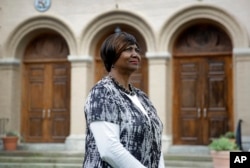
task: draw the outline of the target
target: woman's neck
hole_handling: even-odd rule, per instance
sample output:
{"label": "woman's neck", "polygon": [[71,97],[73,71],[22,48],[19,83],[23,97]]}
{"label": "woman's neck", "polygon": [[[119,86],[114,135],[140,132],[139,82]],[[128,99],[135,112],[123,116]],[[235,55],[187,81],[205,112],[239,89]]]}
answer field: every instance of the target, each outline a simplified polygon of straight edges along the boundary
{"label": "woman's neck", "polygon": [[126,89],[129,90],[129,81],[130,75],[126,74],[122,74],[117,72],[117,71],[114,70],[110,72],[109,75],[110,76],[113,78],[121,85]]}

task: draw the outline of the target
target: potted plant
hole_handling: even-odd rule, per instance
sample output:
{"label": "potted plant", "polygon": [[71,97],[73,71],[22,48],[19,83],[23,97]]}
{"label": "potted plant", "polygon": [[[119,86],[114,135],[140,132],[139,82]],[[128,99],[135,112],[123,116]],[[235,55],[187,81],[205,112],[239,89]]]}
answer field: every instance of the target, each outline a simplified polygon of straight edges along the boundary
{"label": "potted plant", "polygon": [[2,138],[4,150],[16,150],[17,148],[18,139],[19,137],[17,133],[12,131],[8,132],[7,131],[4,137],[2,137]]}
{"label": "potted plant", "polygon": [[213,141],[209,144],[209,148],[211,149],[211,154],[213,162],[214,168],[229,168],[230,151],[233,151],[238,150],[237,143],[236,145],[235,141],[232,141],[228,138],[224,136],[222,136],[219,138],[211,140]]}
{"label": "potted plant", "polygon": [[230,131],[229,131],[225,133],[224,136],[224,137],[229,139],[233,141],[235,141],[235,133]]}

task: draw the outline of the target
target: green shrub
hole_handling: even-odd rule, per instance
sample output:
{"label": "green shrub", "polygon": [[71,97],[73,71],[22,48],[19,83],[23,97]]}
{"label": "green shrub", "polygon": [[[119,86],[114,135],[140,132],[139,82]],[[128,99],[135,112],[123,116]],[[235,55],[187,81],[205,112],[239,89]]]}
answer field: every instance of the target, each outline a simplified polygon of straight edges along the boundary
{"label": "green shrub", "polygon": [[211,143],[210,142],[209,147],[211,150],[220,151],[224,150],[225,152],[225,150],[228,151],[236,150],[238,149],[237,145],[234,141],[230,141],[228,138],[224,137],[221,137],[217,139],[213,139]]}
{"label": "green shrub", "polygon": [[235,136],[234,132],[229,132],[231,131],[227,132],[226,132],[224,136],[225,137],[230,139],[234,139],[235,137]]}
{"label": "green shrub", "polygon": [[17,133],[13,131],[10,131],[6,133],[6,136],[18,136],[18,134]]}

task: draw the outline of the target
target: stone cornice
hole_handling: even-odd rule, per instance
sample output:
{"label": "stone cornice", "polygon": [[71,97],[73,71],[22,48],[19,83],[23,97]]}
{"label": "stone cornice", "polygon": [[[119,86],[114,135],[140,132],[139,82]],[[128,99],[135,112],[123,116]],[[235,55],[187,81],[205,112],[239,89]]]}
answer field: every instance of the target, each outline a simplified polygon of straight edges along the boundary
{"label": "stone cornice", "polygon": [[90,62],[94,59],[90,56],[86,55],[69,55],[68,58],[69,61],[73,63],[82,62]]}
{"label": "stone cornice", "polygon": [[250,48],[234,48],[233,51],[233,55],[238,56],[250,56]]}
{"label": "stone cornice", "polygon": [[0,65],[19,65],[20,64],[20,60],[15,58],[1,58],[0,61]]}
{"label": "stone cornice", "polygon": [[166,52],[147,52],[146,54],[146,58],[150,60],[155,59],[159,59],[157,60],[162,59],[167,59],[165,60],[170,59],[171,55],[170,53]]}

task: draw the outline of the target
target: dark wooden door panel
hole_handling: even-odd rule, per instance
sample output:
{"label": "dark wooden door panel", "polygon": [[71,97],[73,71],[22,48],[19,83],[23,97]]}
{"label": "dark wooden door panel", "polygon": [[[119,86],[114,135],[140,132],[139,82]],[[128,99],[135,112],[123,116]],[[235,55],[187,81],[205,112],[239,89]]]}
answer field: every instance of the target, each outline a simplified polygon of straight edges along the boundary
{"label": "dark wooden door panel", "polygon": [[231,78],[230,61],[229,57],[203,57],[199,58],[179,58],[174,60],[175,70],[174,80],[175,84],[174,97],[175,104],[174,111],[174,144],[208,144],[212,138],[217,137],[231,129],[229,125],[232,111],[232,108],[230,103],[232,98],[231,89]]}
{"label": "dark wooden door panel", "polygon": [[205,101],[203,107],[203,116],[206,120],[205,125],[205,129],[208,130],[208,134],[203,136],[206,136],[207,141],[204,143],[208,143],[213,138],[218,137],[226,132],[226,131],[231,130],[230,125],[231,111],[231,107],[230,103],[232,98],[231,89],[231,75],[230,71],[231,67],[230,68],[231,63],[229,57],[219,57],[215,58],[207,58],[207,73],[205,93]]}
{"label": "dark wooden door panel", "polygon": [[192,61],[188,60],[182,60],[177,63],[177,71],[178,75],[175,77],[178,78],[174,81],[178,81],[179,85],[177,86],[180,87],[176,90],[176,94],[179,95],[177,99],[179,106],[177,111],[176,111],[178,115],[178,125],[176,125],[178,134],[180,135],[179,139],[180,137],[179,143],[186,144],[196,144],[200,143],[200,130],[201,132],[200,126],[200,122],[199,118],[201,114],[200,113],[201,109],[200,108],[200,104],[198,99],[201,93],[200,92],[200,71],[201,66],[200,65],[200,61],[197,59],[193,59]]}
{"label": "dark wooden door panel", "polygon": [[52,120],[51,125],[51,137],[53,140],[54,141],[62,142],[65,138],[65,136],[68,136],[69,132],[68,119],[66,115],[54,114],[51,120]]}
{"label": "dark wooden door panel", "polygon": [[69,83],[70,82],[69,75],[69,63],[51,63],[41,64],[37,63],[33,64],[26,64],[26,73],[29,79],[26,84],[26,95],[25,101],[27,105],[24,111],[27,119],[25,123],[24,132],[25,137],[26,141],[31,142],[63,142],[69,133],[69,101],[70,97],[69,88],[70,88]]}
{"label": "dark wooden door panel", "polygon": [[65,63],[59,63],[57,64],[52,64],[52,76],[53,80],[51,80],[52,84],[51,95],[51,101],[50,108],[51,106],[50,112],[50,116],[49,118],[51,122],[51,128],[52,130],[50,134],[53,141],[63,141],[66,136],[68,136],[69,132],[69,97],[70,99],[69,90],[70,86],[69,85],[69,64]]}
{"label": "dark wooden door panel", "polygon": [[38,64],[33,64],[35,65],[27,65],[26,68],[26,75],[28,78],[26,81],[26,88],[27,86],[25,97],[26,95],[27,105],[26,111],[27,111],[26,115],[27,121],[25,122],[25,126],[24,128],[26,129],[25,134],[27,140],[30,141],[41,140],[44,134],[43,131],[43,126],[44,108],[46,105],[45,99],[46,95],[45,90],[45,66],[42,64],[36,65]]}

